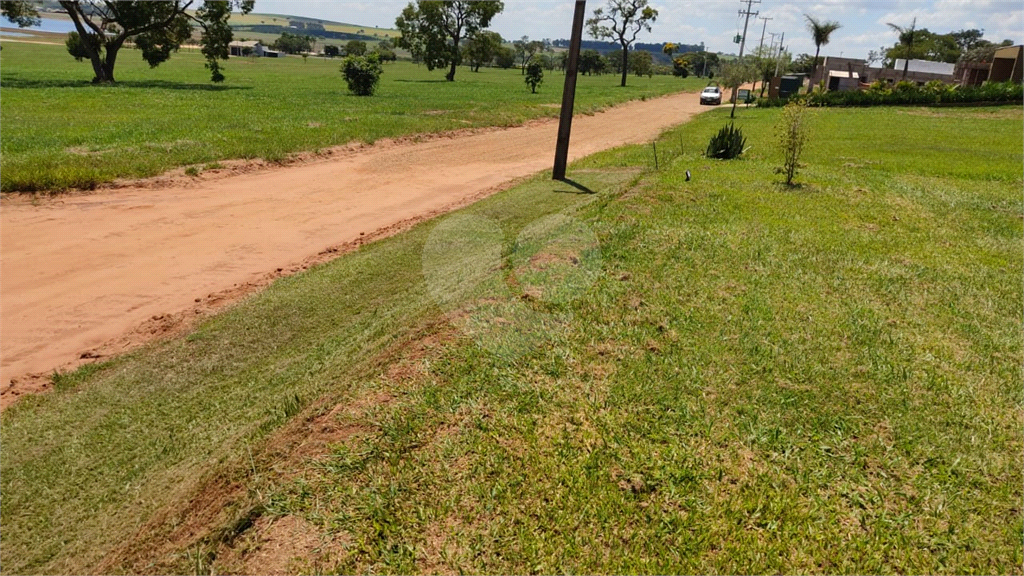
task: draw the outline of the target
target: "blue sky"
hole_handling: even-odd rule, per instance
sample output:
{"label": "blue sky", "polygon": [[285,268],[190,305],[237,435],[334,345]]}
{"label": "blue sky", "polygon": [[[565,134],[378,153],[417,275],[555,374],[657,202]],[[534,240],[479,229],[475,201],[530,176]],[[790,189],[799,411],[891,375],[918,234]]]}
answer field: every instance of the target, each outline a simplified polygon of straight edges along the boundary
{"label": "blue sky", "polygon": [[[770,19],[766,25],[768,33],[785,34],[785,43],[794,54],[815,52],[805,25],[804,14],[840,22],[843,26],[833,34],[830,43],[822,48],[822,55],[865,57],[868,51],[893,44],[897,37],[886,25],[887,21],[908,27],[916,16],[918,26],[941,33],[967,28],[984,29],[986,39],[998,42],[1006,38],[1020,44],[1024,38],[1024,9],[1019,1],[987,0],[847,0],[781,1],[764,0],[751,9]],[[742,32],[743,20],[737,13],[747,4],[738,0],[652,0],[651,5],[660,11],[651,33],[643,33],[637,40],[647,42],[673,41],[692,44],[703,41],[710,50],[734,53],[739,49],[732,41],[733,36]],[[307,16],[371,26],[390,27],[408,0],[379,0],[371,2],[351,0],[256,0],[256,11]],[[573,0],[505,0],[505,11],[495,18],[491,27],[509,40],[526,35],[533,39],[570,37]],[[758,45],[766,21],[751,17],[747,36],[747,50]],[[605,0],[587,0],[588,13],[605,4]]]}

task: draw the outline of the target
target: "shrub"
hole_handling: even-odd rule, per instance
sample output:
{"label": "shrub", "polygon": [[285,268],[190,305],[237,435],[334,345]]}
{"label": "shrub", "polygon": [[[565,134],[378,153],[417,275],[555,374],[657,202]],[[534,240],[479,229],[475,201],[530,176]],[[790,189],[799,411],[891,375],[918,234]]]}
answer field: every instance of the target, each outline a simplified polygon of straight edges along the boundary
{"label": "shrub", "polygon": [[[981,86],[960,87],[933,81],[920,87],[908,82],[901,82],[890,88],[883,80],[872,84],[866,91],[835,91],[815,93],[805,97],[807,105],[823,107],[830,106],[922,105],[982,103],[1021,102],[1024,98],[1024,90],[1020,84],[1008,83],[987,83]],[[758,107],[773,107],[786,105],[786,101],[778,99],[763,99],[758,100]]]}
{"label": "shrub", "polygon": [[541,63],[537,61],[532,61],[527,65],[526,72],[525,83],[530,87],[532,93],[536,93],[537,86],[541,85],[543,81],[543,68]]}
{"label": "shrub", "polygon": [[345,47],[345,52],[346,56],[362,56],[367,54],[367,45],[364,41],[358,40],[349,40]]}
{"label": "shrub", "polygon": [[343,61],[341,71],[351,92],[360,96],[368,96],[373,94],[379,81],[380,76],[384,71],[377,54],[372,54],[368,56],[347,56]]}
{"label": "shrub", "polygon": [[744,152],[745,137],[743,137],[741,129],[737,128],[731,123],[723,127],[710,141],[704,156],[709,158],[730,159],[740,156]]}
{"label": "shrub", "polygon": [[781,120],[779,135],[779,142],[783,152],[784,160],[783,167],[776,168],[776,172],[786,175],[786,184],[791,186],[799,166],[799,158],[807,139],[807,130],[804,120],[806,106],[801,102],[794,101],[784,107]]}

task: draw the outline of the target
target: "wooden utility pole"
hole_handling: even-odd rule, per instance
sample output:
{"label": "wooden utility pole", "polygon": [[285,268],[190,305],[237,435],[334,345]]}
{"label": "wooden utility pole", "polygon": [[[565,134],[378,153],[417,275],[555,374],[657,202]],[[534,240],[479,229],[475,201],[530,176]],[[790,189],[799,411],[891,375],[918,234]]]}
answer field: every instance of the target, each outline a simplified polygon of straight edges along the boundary
{"label": "wooden utility pole", "polygon": [[[760,4],[762,0],[740,0],[748,5],[745,11],[739,11],[740,16],[745,16],[743,35],[741,41],[738,59],[739,65],[742,65],[742,60],[749,20],[750,16],[757,16],[760,12],[751,12],[750,10],[753,4]],[[734,117],[737,101],[737,95],[738,87],[733,87],[732,92],[732,96],[733,106],[730,114],[730,118]]]}
{"label": "wooden utility pole", "polygon": [[761,51],[763,47],[763,43],[765,35],[767,22],[773,19],[775,19],[771,17],[757,17],[765,21],[764,22],[762,33],[758,50],[758,56],[761,56]]}
{"label": "wooden utility pole", "polygon": [[566,68],[560,117],[553,170],[552,176],[554,180],[564,180],[565,178],[574,104],[578,65],[586,5],[586,0],[576,0],[569,52]]}
{"label": "wooden utility pole", "polygon": [[783,51],[784,35],[785,33],[783,32],[780,39],[778,52],[776,56],[776,63],[775,76],[779,76],[779,70],[781,63],[781,59]]}
{"label": "wooden utility pole", "polygon": [[748,5],[745,11],[739,11],[739,16],[745,16],[743,35],[741,39],[741,42],[738,59],[742,60],[743,54],[750,16],[758,16],[759,12],[751,12],[750,10],[753,4],[760,4],[761,0],[741,0],[741,3],[744,2]]}

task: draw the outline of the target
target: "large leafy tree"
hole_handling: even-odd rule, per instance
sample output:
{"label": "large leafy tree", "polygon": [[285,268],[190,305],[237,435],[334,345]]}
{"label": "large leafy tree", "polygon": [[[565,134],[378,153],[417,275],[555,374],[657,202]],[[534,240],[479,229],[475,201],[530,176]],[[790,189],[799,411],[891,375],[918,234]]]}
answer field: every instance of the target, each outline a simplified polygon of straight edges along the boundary
{"label": "large leafy tree", "polygon": [[960,31],[952,32],[949,34],[960,48],[961,52],[966,52],[987,41],[982,40],[983,31],[978,29],[961,29]]}
{"label": "large leafy tree", "polygon": [[810,54],[799,54],[791,63],[788,69],[791,72],[810,75],[814,73],[816,58],[811,56]]}
{"label": "large leafy tree", "polygon": [[481,65],[488,64],[497,56],[499,48],[503,45],[504,41],[500,34],[490,31],[482,31],[466,41],[463,47],[463,57],[470,65],[474,72],[478,72]]}
{"label": "large leafy tree", "polygon": [[606,68],[607,64],[603,56],[595,50],[591,49],[587,49],[582,51],[579,56],[578,69],[580,74],[587,75],[602,74]]}
{"label": "large leafy tree", "polygon": [[[757,78],[758,76],[758,70],[754,64],[746,59],[738,59],[721,65],[720,72],[718,76],[719,83],[726,88],[732,89],[734,96],[738,87]],[[730,117],[734,118],[738,97],[733,99],[733,104]]]}
{"label": "large leafy tree", "polygon": [[[138,0],[59,0],[59,7],[72,18],[76,31],[69,34],[67,45],[69,52],[79,60],[88,59],[94,68],[94,83],[111,83],[115,81],[114,70],[119,52],[126,42],[132,41],[141,51],[143,57],[153,68],[168,59],[192,34],[197,25],[202,31],[201,49],[213,82],[220,82],[224,80],[219,61],[228,59],[232,32],[228,20],[234,8],[246,14],[253,9],[254,0],[229,0],[197,2],[193,0],[154,1]],[[40,22],[36,3],[26,0],[2,0],[0,4],[0,12],[24,28]]]}
{"label": "large leafy tree", "polygon": [[504,4],[499,0],[417,0],[405,8],[396,20],[396,27],[402,33],[396,43],[399,47],[409,50],[414,59],[421,60],[431,71],[437,68],[450,67],[445,79],[453,82],[457,65],[461,63],[461,53],[460,44],[463,39],[470,39],[488,26],[492,18],[503,10]]}
{"label": "large leafy tree", "polygon": [[629,53],[628,60],[630,70],[638,77],[646,76],[651,77],[654,71],[654,62],[651,52],[644,50],[634,50]]}
{"label": "large leafy tree", "polygon": [[533,56],[544,49],[544,42],[536,40],[531,41],[528,36],[524,36],[519,40],[514,41],[513,45],[516,55],[520,62],[521,71],[525,76],[527,65],[533,57]]}
{"label": "large leafy tree", "polygon": [[960,61],[969,62],[992,62],[996,51],[1000,48],[1013,45],[1013,41],[1008,39],[999,44],[994,44],[986,40],[981,40],[974,44],[972,48],[964,52],[960,57]]}
{"label": "large leafy tree", "polygon": [[286,31],[282,33],[280,37],[271,44],[272,49],[291,54],[299,54],[311,51],[313,37],[304,35],[290,33]]}
{"label": "large leafy tree", "polygon": [[621,47],[621,86],[626,86],[628,67],[628,50],[641,31],[651,32],[651,24],[657,19],[658,11],[648,5],[648,0],[608,0],[606,8],[597,8],[590,19],[586,22],[589,34],[596,39],[610,39],[618,42]]}
{"label": "large leafy tree", "polygon": [[[805,18],[807,21],[807,28],[812,34],[813,41],[816,46],[816,52],[814,58],[814,68],[817,68],[820,51],[821,46],[829,43],[830,37],[833,32],[841,27],[841,24],[835,21],[821,21],[814,18],[809,15],[805,14]],[[812,91],[813,85],[809,84],[808,89],[808,94]]]}
{"label": "large leafy tree", "polygon": [[713,72],[719,68],[720,62],[718,55],[714,53],[710,53],[705,51],[699,52],[691,52],[681,55],[689,64],[689,68],[699,77],[707,76],[708,72]]}
{"label": "large leafy tree", "polygon": [[[908,59],[922,59],[932,61],[951,63],[956,63],[964,51],[954,33],[942,34],[933,33],[925,28],[914,30],[910,28],[902,28],[898,26],[892,29],[899,32],[899,39],[895,45],[885,50],[886,61],[889,66],[894,65],[895,60],[899,58]],[[979,45],[976,41],[971,45]]]}

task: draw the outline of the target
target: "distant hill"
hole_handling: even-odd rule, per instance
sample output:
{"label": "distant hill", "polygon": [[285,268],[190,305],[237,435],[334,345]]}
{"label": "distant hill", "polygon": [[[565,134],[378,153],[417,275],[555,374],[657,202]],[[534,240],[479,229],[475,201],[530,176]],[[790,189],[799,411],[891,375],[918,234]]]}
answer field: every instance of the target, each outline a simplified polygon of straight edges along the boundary
{"label": "distant hill", "polygon": [[263,34],[279,34],[285,31],[309,35],[324,39],[345,40],[357,39],[368,41],[375,41],[387,38],[393,38],[399,35],[398,29],[381,28],[314,18],[279,14],[259,13],[251,13],[246,15],[233,14],[230,20],[232,28],[239,32],[253,32]]}

